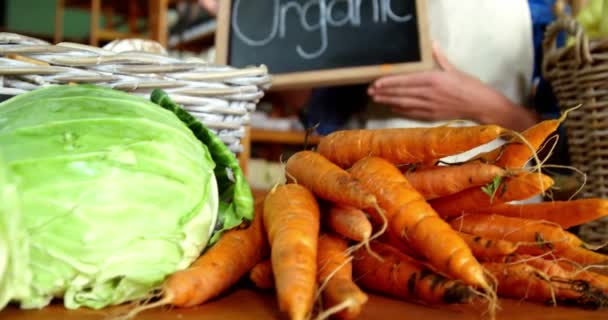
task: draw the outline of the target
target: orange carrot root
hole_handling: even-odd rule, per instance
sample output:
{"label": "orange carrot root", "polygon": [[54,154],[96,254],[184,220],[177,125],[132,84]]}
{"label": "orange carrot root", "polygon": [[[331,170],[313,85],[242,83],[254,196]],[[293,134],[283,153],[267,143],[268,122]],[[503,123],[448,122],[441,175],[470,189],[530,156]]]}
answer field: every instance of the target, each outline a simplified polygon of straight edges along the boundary
{"label": "orange carrot root", "polygon": [[435,268],[467,283],[474,286],[479,286],[485,290],[492,291],[484,275],[483,270],[462,238],[442,219],[437,214],[417,191],[413,189],[407,180],[395,166],[385,160],[375,157],[369,157],[357,162],[351,169],[351,174],[375,194],[379,204],[385,211],[389,222],[389,231],[410,245],[418,252],[426,257]]}
{"label": "orange carrot root", "polygon": [[235,283],[266,255],[268,250],[263,228],[261,204],[256,206],[255,217],[252,224],[247,229],[234,229],[227,232],[206,252],[202,255],[187,269],[175,273],[166,280],[164,287],[165,292],[173,297],[171,304],[180,307],[189,307],[198,305],[218,295],[223,292]]}
{"label": "orange carrot root", "polygon": [[476,162],[459,165],[439,166],[429,169],[418,170],[405,173],[406,177],[414,189],[421,193],[424,198],[428,200],[442,197],[457,193],[466,189],[485,185],[491,182],[497,177],[505,176],[506,171],[498,166]]}
{"label": "orange carrot root", "polygon": [[608,216],[608,200],[597,198],[590,198],[586,199],[580,199],[565,201],[550,201],[537,203],[517,204],[505,204],[469,210],[472,213],[496,214],[506,216],[524,218],[534,220],[544,220],[554,222],[566,229],[578,225],[607,216]]}
{"label": "orange carrot root", "polygon": [[131,319],[141,312],[145,310],[165,305],[171,305],[179,307],[190,307],[198,305],[218,296],[234,284],[266,255],[268,251],[268,246],[263,227],[262,206],[260,202],[255,205],[255,212],[253,221],[247,228],[229,230],[211,247],[203,254],[188,268],[174,273],[165,280],[161,293],[161,299],[151,304],[144,303],[127,312],[126,314],[117,316],[116,319]]}
{"label": "orange carrot root", "polygon": [[353,263],[355,277],[361,286],[369,290],[408,300],[417,300],[432,304],[451,303],[466,303],[471,301],[475,296],[474,290],[461,281],[449,279],[431,270],[419,262],[388,245],[374,241],[371,245],[373,250],[383,257],[383,262],[376,259],[363,250],[356,251]]}
{"label": "orange carrot root", "polygon": [[425,260],[425,258],[411,247],[403,241],[389,231],[390,232],[385,232],[382,236],[378,238],[379,242],[383,243],[395,248],[401,252],[417,260]]}
{"label": "orange carrot root", "polygon": [[361,242],[369,241],[372,234],[372,226],[365,213],[361,210],[356,208],[339,205],[335,205],[330,208],[326,219],[328,228],[336,233],[354,241]]}
{"label": "orange carrot root", "polygon": [[318,153],[310,151],[300,151],[291,156],[287,162],[286,167],[286,172],[289,179],[294,179],[300,184],[305,186],[320,198],[345,206],[354,207],[360,209],[367,209],[374,210],[379,218],[382,226],[377,233],[368,237],[368,240],[363,240],[361,244],[366,246],[369,239],[373,239],[384,233],[387,227],[386,219],[383,210],[379,207],[375,196],[370,192],[358,181],[351,176],[351,174],[336,165]]}
{"label": "orange carrot root", "polygon": [[517,200],[525,200],[541,194],[553,185],[553,180],[546,175],[534,173],[524,173],[510,178],[506,178],[493,190],[484,189],[477,187],[471,188],[455,194],[444,197],[431,200],[429,202],[434,209],[444,218],[451,218],[460,215],[464,212],[469,212],[494,205]]}
{"label": "orange carrot root", "polygon": [[370,156],[377,156],[395,164],[424,163],[448,156],[458,154],[489,142],[499,137],[504,130],[500,127],[495,125],[482,125],[480,126],[458,127],[449,127],[445,126],[428,128],[400,128],[369,130],[351,130],[337,131],[321,138],[318,147],[319,152],[331,161],[344,168],[348,168],[361,159]]}
{"label": "orange carrot root", "polygon": [[[522,168],[533,157],[533,151],[538,151],[542,144],[550,135],[556,131],[563,118],[558,119],[551,119],[542,121],[522,132],[520,137],[515,137],[505,144],[497,149],[479,155],[476,159],[480,160],[487,163],[493,163],[501,167],[510,169],[513,168]],[[526,140],[529,145],[522,143],[521,138]]]}
{"label": "orange carrot root", "polygon": [[489,262],[491,263],[483,263],[484,267],[496,277],[498,281],[498,293],[502,296],[512,298],[534,301],[570,304],[574,303],[575,305],[597,307],[605,306],[608,301],[608,297],[600,291],[578,281],[551,277],[531,265],[520,263],[511,264],[505,263]]}
{"label": "orange carrot root", "polygon": [[318,153],[310,151],[300,151],[291,156],[286,163],[286,171],[288,180],[295,179],[297,183],[306,187],[320,198],[344,205],[351,206],[361,209],[374,208],[376,203],[374,195],[370,193],[346,171],[336,165]]}
{"label": "orange carrot root", "polygon": [[459,232],[459,234],[471,249],[474,255],[478,259],[482,259],[490,257],[505,256],[512,254],[517,250],[518,246],[517,244],[512,242],[503,240],[495,239],[490,239],[479,236],[472,235],[467,233]]}
{"label": "orange carrot root", "polygon": [[[449,221],[450,225],[455,229],[459,231],[492,239],[501,239],[518,243],[523,243],[537,247],[541,252],[546,249],[550,250],[554,248],[559,249],[582,245],[584,243],[574,235],[564,230],[558,225],[543,221],[526,219],[496,215],[474,214],[468,214]],[[520,248],[525,246],[521,244]]]}
{"label": "orange carrot root", "polygon": [[318,280],[321,285],[321,289],[323,294],[323,305],[328,308],[323,313],[319,314],[318,319],[323,319],[328,317],[334,315],[341,319],[354,319],[361,313],[363,305],[367,302],[368,298],[352,280],[352,267],[351,258],[347,253],[347,245],[346,241],[336,236],[328,234],[320,235],[318,247]]}
{"label": "orange carrot root", "polygon": [[305,320],[312,310],[316,281],[317,259],[317,246],[320,223],[318,203],[312,193],[303,186],[295,184],[279,185],[267,194],[264,204],[264,222],[271,248],[271,261],[278,301],[280,311],[288,313],[290,319],[297,320]]}
{"label": "orange carrot root", "polygon": [[254,283],[255,286],[261,289],[272,289],[275,285],[272,270],[272,265],[270,259],[268,259],[260,262],[253,267],[250,272],[249,275],[250,280]]}
{"label": "orange carrot root", "polygon": [[450,223],[452,227],[463,232],[495,239],[503,239],[521,244],[517,249],[517,253],[530,254],[537,254],[553,250],[555,255],[583,265],[598,264],[607,264],[608,256],[584,248],[585,243],[575,235],[565,230],[556,224],[540,220],[534,220],[496,215],[474,214],[469,214],[453,219]]}

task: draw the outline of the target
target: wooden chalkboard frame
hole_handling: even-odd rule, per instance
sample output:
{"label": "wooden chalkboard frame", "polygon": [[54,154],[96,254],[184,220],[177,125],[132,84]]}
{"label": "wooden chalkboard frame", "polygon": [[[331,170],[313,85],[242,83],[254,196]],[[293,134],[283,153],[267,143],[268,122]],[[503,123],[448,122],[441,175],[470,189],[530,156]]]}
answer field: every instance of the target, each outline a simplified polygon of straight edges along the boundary
{"label": "wooden chalkboard frame", "polygon": [[[368,83],[379,77],[391,74],[423,71],[432,69],[434,64],[432,57],[430,34],[428,23],[427,6],[427,0],[412,0],[416,2],[417,27],[419,34],[420,61],[410,62],[353,67],[306,71],[277,74],[272,74],[272,86],[270,90],[318,87],[364,83]],[[228,64],[229,55],[230,33],[231,0],[220,0],[217,18],[217,28],[215,40],[216,50],[216,62],[220,64]]]}

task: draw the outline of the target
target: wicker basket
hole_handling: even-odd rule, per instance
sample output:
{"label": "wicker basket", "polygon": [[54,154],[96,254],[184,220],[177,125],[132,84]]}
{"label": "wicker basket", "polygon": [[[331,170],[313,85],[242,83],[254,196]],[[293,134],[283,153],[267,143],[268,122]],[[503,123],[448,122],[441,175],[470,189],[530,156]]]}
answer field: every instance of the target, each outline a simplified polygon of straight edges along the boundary
{"label": "wicker basket", "polygon": [[249,116],[270,84],[270,78],[265,66],[237,69],[227,66],[210,64],[200,59],[192,58],[184,60],[175,59],[162,54],[138,51],[117,52],[75,43],[61,43],[53,45],[41,40],[12,33],[0,33],[0,94],[15,95],[52,84],[89,83],[112,88],[147,97],[154,88],[160,88],[168,92],[173,100],[183,105],[191,114],[199,119],[225,142],[234,153],[242,151],[241,139],[245,133],[244,126],[249,122]]}
{"label": "wicker basket", "polygon": [[[564,123],[567,133],[569,153],[571,164],[585,172],[587,179],[586,183],[579,197],[608,197],[608,37],[596,40],[589,40],[583,30],[575,20],[569,17],[564,17],[552,23],[547,29],[544,41],[544,57],[543,70],[544,76],[551,84],[562,111],[580,104],[583,106],[570,112]],[[600,242],[608,240],[608,219],[601,219],[582,226],[579,232],[587,241]],[[562,48],[556,48],[556,40],[559,34],[564,31],[575,39],[574,45]]]}

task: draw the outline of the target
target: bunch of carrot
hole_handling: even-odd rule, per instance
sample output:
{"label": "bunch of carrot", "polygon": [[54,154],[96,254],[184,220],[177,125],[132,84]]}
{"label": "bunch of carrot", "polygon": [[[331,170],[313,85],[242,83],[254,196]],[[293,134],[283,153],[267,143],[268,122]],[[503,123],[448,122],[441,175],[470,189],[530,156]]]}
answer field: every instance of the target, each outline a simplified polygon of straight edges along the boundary
{"label": "bunch of carrot", "polygon": [[[597,271],[608,263],[608,256],[602,254],[565,229],[608,215],[608,199],[584,199],[523,204],[512,203],[544,194],[554,185],[551,177],[526,166],[550,135],[554,133],[562,119],[544,121],[518,134],[494,125],[424,128],[340,131],[322,138],[316,151],[301,151],[288,158],[285,170],[288,183],[275,186],[256,207],[256,217],[248,228],[228,232],[189,269],[176,273],[166,281],[162,303],[183,306],[199,304],[220,294],[246,274],[258,288],[275,289],[280,310],[293,319],[305,319],[316,314],[319,319],[333,316],[343,319],[355,319],[367,303],[367,291],[427,304],[466,303],[476,300],[487,301],[491,316],[497,305],[497,296],[538,301],[600,307],[608,304],[608,277]],[[501,147],[459,164],[442,164],[439,159],[466,151],[505,136],[510,138]]]}

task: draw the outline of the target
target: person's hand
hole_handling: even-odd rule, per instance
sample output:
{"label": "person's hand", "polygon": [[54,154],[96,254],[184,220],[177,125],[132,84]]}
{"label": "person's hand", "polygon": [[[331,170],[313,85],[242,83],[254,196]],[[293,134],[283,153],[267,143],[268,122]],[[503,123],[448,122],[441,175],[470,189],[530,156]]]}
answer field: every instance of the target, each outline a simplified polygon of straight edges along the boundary
{"label": "person's hand", "polygon": [[376,80],[368,89],[368,93],[375,102],[385,104],[391,107],[395,113],[408,118],[428,121],[451,120],[457,119],[472,120],[483,124],[494,123],[511,129],[520,130],[524,129],[537,122],[536,114],[512,102],[499,92],[483,83],[479,80],[456,69],[443,54],[435,44],[433,50],[433,56],[441,70],[428,71],[417,73],[386,76]]}
{"label": "person's hand", "polygon": [[218,7],[218,0],[198,0],[200,6],[204,8],[210,14],[214,16],[217,15]]}

